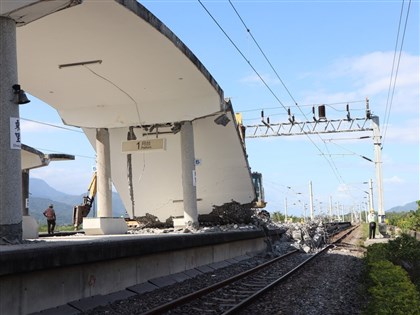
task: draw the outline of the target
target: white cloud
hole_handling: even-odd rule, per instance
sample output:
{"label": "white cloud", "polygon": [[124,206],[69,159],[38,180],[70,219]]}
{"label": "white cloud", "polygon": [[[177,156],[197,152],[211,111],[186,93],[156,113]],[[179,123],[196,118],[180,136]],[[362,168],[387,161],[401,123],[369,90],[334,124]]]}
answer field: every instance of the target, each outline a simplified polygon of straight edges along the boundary
{"label": "white cloud", "polygon": [[280,83],[278,79],[273,77],[273,76],[265,74],[260,76],[262,77],[261,78],[258,75],[254,74],[253,75],[249,75],[242,78],[240,80],[241,83],[244,83],[248,85],[254,85],[263,86],[264,84],[262,80],[261,79],[262,78],[269,86],[277,85]]}
{"label": "white cloud", "polygon": [[384,182],[390,184],[400,184],[404,183],[404,180],[399,177],[395,175],[396,176],[394,176],[390,178],[384,178]]}
{"label": "white cloud", "polygon": [[35,122],[22,119],[20,119],[20,123],[21,131],[25,133],[29,132],[33,133],[34,132],[50,132],[54,130],[55,129],[51,127],[46,125],[40,124]]}
{"label": "white cloud", "polygon": [[[368,97],[371,101],[371,109],[381,108],[385,109],[389,91],[394,52],[373,52],[360,56],[339,59],[333,62],[330,67],[316,73],[312,73],[312,77],[316,77],[317,86],[323,86],[327,88],[306,91],[307,98],[304,102],[323,102],[327,103],[359,100]],[[408,53],[403,52],[401,56],[392,105],[393,104],[391,113],[418,113],[420,93],[419,89],[420,81],[420,56],[416,56]],[[309,78],[309,73],[304,76]],[[393,87],[393,80],[390,86]],[[382,115],[379,111],[377,114]]]}
{"label": "white cloud", "polygon": [[391,124],[387,126],[385,135],[384,142],[388,142],[388,141],[401,144],[402,143],[410,144],[410,143],[414,144],[418,146],[420,142],[420,128],[418,119],[411,119],[398,126]]}

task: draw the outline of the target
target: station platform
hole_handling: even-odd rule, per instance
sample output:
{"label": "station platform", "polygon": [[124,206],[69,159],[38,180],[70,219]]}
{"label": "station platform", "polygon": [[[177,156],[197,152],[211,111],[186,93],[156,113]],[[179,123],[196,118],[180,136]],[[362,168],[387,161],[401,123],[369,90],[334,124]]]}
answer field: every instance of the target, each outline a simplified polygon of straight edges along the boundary
{"label": "station platform", "polygon": [[[55,236],[26,241],[24,244],[0,246],[0,314],[30,314],[67,305],[87,301],[102,303],[106,295],[111,299],[118,298],[120,294],[125,295],[144,289],[145,283],[148,288],[152,279],[161,279],[166,276],[184,277],[188,273],[213,269],[231,260],[264,251],[267,245],[267,239],[277,239],[281,232],[277,230],[266,231],[255,229],[220,232],[194,233],[172,233],[155,235],[137,234],[88,236],[81,234],[66,236]],[[127,293],[127,288],[137,288]]]}
{"label": "station platform", "polygon": [[377,237],[373,239],[371,239],[367,238],[364,242],[365,247],[366,246],[369,246],[373,244],[382,243],[388,243],[390,239],[391,240],[394,238]]}

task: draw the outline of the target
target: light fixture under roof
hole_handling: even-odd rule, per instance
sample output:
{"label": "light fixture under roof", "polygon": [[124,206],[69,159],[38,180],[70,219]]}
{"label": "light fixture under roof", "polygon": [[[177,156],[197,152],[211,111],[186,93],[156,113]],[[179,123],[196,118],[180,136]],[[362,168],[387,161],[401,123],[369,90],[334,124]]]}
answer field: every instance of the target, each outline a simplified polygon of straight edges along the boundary
{"label": "light fixture under roof", "polygon": [[62,64],[58,66],[59,68],[60,69],[68,67],[81,66],[93,64],[97,64],[95,63],[101,64],[102,62],[102,60],[95,60],[91,61],[87,61],[79,62],[74,63]]}

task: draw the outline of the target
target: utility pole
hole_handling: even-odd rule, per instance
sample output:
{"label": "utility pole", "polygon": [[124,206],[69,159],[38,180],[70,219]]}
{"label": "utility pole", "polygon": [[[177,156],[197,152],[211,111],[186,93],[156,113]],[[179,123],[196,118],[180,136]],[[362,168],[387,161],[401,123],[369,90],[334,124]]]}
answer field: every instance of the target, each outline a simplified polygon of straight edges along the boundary
{"label": "utility pole", "polygon": [[287,202],[287,197],[285,197],[285,223],[287,223],[287,205],[288,207]]}
{"label": "utility pole", "polygon": [[312,181],[310,181],[309,184],[309,188],[310,204],[310,217],[311,221],[314,220],[314,211],[313,198]]}
{"label": "utility pole", "polygon": [[333,221],[332,218],[333,220],[332,215],[332,206],[333,208],[332,203],[332,197],[330,194],[329,201],[329,222],[331,222]]}
{"label": "utility pole", "polygon": [[384,223],[385,215],[383,205],[383,189],[382,185],[383,181],[382,175],[381,144],[381,139],[379,125],[379,116],[372,116],[373,132],[374,151],[375,159],[374,159],[376,175],[376,180],[378,199],[378,223]]}
{"label": "utility pole", "polygon": [[373,192],[373,182],[371,178],[369,181],[369,211],[374,209]]}

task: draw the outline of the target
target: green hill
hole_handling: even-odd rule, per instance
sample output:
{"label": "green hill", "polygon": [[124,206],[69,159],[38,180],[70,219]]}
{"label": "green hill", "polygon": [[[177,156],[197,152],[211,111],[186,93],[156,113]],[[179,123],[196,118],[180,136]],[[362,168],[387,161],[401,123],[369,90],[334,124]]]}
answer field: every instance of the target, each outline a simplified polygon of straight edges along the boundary
{"label": "green hill", "polygon": [[[73,220],[73,207],[82,203],[83,199],[83,195],[70,195],[56,190],[50,186],[43,180],[36,178],[30,178],[29,210],[29,214],[37,220],[41,224],[45,224],[46,220],[42,212],[52,203],[56,212],[57,220],[57,225],[71,225]],[[113,215],[117,217],[126,215],[125,208],[118,193],[114,192],[113,191],[112,200]],[[96,201],[94,203],[89,216],[96,216]]]}

